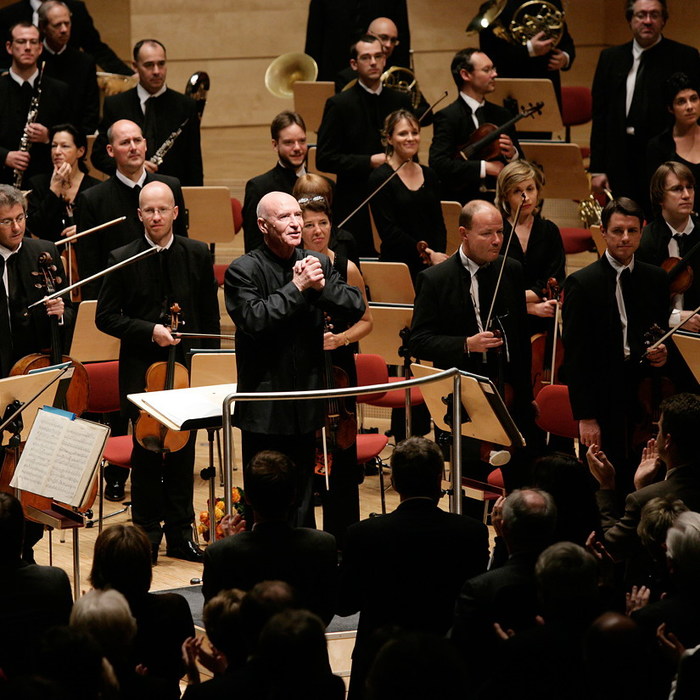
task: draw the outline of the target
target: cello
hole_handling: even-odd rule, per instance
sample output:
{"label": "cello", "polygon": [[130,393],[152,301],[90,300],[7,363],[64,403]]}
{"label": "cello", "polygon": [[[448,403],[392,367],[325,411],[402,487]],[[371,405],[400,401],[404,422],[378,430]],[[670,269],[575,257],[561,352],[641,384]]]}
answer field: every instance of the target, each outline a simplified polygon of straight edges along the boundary
{"label": "cello", "polygon": [[[535,399],[543,386],[555,383],[557,374],[563,362],[563,344],[559,334],[561,289],[557,280],[552,277],[546,282],[546,288],[542,290],[542,296],[544,300],[558,300],[553,321],[554,325],[550,337],[550,331],[534,334],[531,339],[532,359],[532,379],[533,395]],[[547,352],[551,348],[550,362],[547,361]],[[551,336],[551,345],[547,342]]]}

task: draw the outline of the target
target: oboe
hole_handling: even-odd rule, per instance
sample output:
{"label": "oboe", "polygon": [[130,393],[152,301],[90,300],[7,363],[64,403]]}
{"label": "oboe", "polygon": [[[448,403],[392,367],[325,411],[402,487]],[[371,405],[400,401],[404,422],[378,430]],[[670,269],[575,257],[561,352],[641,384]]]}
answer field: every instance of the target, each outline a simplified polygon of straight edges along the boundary
{"label": "oboe", "polygon": [[176,130],[172,132],[169,136],[152,156],[149,160],[153,163],[158,166],[162,165],[165,156],[173,146],[177,138],[179,137],[189,120],[188,116],[180,125]]}
{"label": "oboe", "polygon": [[[44,73],[40,65],[38,75],[35,82],[33,95],[31,100],[26,122],[24,128],[22,137],[20,142],[19,151],[26,152],[30,150],[32,143],[29,139],[28,130],[29,126],[36,122],[38,115],[39,104],[41,93],[41,80]],[[14,169],[14,188],[21,189],[24,175],[24,171],[19,169]]]}

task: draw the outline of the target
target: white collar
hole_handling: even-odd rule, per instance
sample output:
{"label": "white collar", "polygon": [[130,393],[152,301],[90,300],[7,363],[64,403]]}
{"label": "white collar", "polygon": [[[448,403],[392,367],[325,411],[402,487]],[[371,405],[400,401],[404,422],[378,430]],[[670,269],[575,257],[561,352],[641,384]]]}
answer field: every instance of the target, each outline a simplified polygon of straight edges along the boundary
{"label": "white collar", "polygon": [[43,41],[43,46],[46,51],[53,55],[60,55],[65,52],[67,48],[67,44],[64,46],[58,51],[53,50],[48,44],[45,38]]}
{"label": "white collar", "polygon": [[476,110],[481,107],[485,105],[485,99],[480,102],[472,97],[463,92],[460,92],[460,96],[466,103],[470,107],[472,114],[476,114]]}
{"label": "white collar", "polygon": [[22,246],[22,241],[19,245],[14,251],[9,249],[4,246],[0,245],[0,255],[4,258],[5,262],[11,256],[19,252]]}
{"label": "white collar", "polygon": [[144,230],[144,236],[147,243],[150,247],[155,248],[159,250],[166,250],[170,249],[174,241],[174,235],[171,231],[171,235],[168,242],[165,246],[161,246],[152,241],[146,232]]}
{"label": "white collar", "polygon": [[664,221],[668,227],[671,231],[672,235],[679,234],[685,235],[689,235],[695,229],[694,223],[691,216],[689,215],[687,223],[683,230],[679,231],[673,227],[672,227],[670,223],[664,219]]}
{"label": "white collar", "polygon": [[465,254],[461,245],[460,244],[458,251],[462,265],[466,268],[468,272],[472,275],[476,274],[481,267],[481,266],[472,260]]}
{"label": "white collar", "polygon": [[145,166],[141,175],[137,181],[134,181],[127,177],[123,174],[117,169],[115,173],[116,178],[121,182],[127,186],[132,189],[137,186],[143,187],[144,182],[146,178],[147,173]]}
{"label": "white collar", "polygon": [[633,41],[632,49],[633,51],[633,56],[636,60],[644,52],[656,45],[664,38],[660,35],[655,43],[651,46],[644,48],[640,46],[635,38]]}
{"label": "white collar", "polygon": [[26,82],[30,84],[33,89],[36,80],[39,73],[38,67],[29,79],[25,80],[15,73],[11,67],[9,70],[9,76],[16,82],[21,86]]}
{"label": "white collar", "polygon": [[605,254],[607,260],[616,272],[618,278],[625,269],[629,269],[631,273],[634,268],[634,256],[628,265],[626,266],[621,265],[616,259],[615,260],[606,248]]}
{"label": "white collar", "polygon": [[158,97],[165,93],[167,89],[167,85],[165,83],[160,90],[153,94],[149,93],[139,82],[136,87],[137,93],[141,107],[145,110],[145,104],[147,100],[151,97]]}
{"label": "white collar", "polygon": [[357,81],[360,87],[370,94],[377,95],[381,94],[383,86],[381,80],[378,86],[374,91],[368,87],[358,78]]}

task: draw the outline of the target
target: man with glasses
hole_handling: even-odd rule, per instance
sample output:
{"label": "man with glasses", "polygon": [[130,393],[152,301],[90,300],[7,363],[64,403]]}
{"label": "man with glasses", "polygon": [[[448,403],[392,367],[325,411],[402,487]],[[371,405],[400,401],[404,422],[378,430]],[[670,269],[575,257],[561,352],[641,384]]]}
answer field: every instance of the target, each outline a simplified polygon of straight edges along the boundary
{"label": "man with glasses", "polygon": [[[317,164],[320,170],[338,174],[334,200],[334,219],[339,222],[359,206],[367,195],[367,183],[370,173],[387,160],[381,137],[385,116],[398,109],[412,109],[408,95],[382,86],[381,77],[387,60],[379,38],[367,34],[362,36],[351,48],[350,66],[357,74],[357,82],[352,88],[327,99],[318,135]],[[357,241],[360,255],[375,255],[370,226],[368,206],[364,206],[342,227],[353,233]]]}
{"label": "man with glasses", "polygon": [[491,123],[500,126],[513,118],[507,110],[486,100],[486,96],[495,90],[495,80],[498,74],[496,67],[486,54],[475,48],[466,48],[456,53],[451,64],[451,74],[460,94],[452,104],[436,113],[434,120],[434,133],[429,155],[429,163],[441,179],[443,200],[454,200],[464,204],[473,199],[494,200],[496,178],[506,163],[519,157],[519,148],[514,127],[509,129],[499,137],[498,143],[500,154],[496,160],[464,159],[457,157],[458,151],[466,145],[473,132],[483,123]]}
{"label": "man with glasses", "polygon": [[[135,421],[139,412],[127,399],[127,394],[145,391],[145,373],[154,362],[167,361],[170,347],[176,346],[176,360],[186,365],[187,353],[193,347],[218,347],[218,341],[203,339],[176,339],[169,327],[173,304],[179,305],[186,332],[197,334],[218,334],[220,329],[216,282],[208,248],[205,243],[174,235],[173,226],[179,215],[172,189],[164,182],[150,182],[140,191],[138,213],[143,228],[139,238],[111,252],[107,264],[114,265],[150,248],[158,248],[158,254],[121,268],[106,276],[97,304],[96,325],[102,331],[120,339],[119,378],[122,411]],[[152,559],[156,561],[161,539],[165,534],[168,556],[197,562],[202,560],[203,552],[192,542],[193,510],[193,475],[196,431],[192,431],[185,448],[168,453],[151,444],[148,449],[134,440],[131,465],[133,521],[147,531],[152,548]]]}
{"label": "man with glasses", "polygon": [[694,81],[700,80],[700,58],[696,49],[661,36],[668,17],[667,0],[627,0],[626,15],[633,37],[625,44],[605,49],[600,55],[592,86],[593,118],[590,142],[591,149],[590,168],[593,190],[611,189],[615,197],[626,196],[644,205],[645,213],[649,216],[648,184],[645,167],[646,145],[650,139],[664,130],[668,122],[668,113],[665,101],[659,98],[659,89],[673,73],[682,70]]}
{"label": "man with glasses", "polygon": [[[39,30],[29,23],[21,23],[13,26],[10,31],[10,40],[6,42],[6,49],[12,60],[9,72],[0,76],[0,165],[4,166],[0,172],[0,182],[10,184],[15,183],[15,171],[22,173],[22,182],[26,183],[33,176],[42,173],[51,173],[53,169],[50,156],[49,126],[69,121],[72,113],[69,89],[67,85],[48,76],[41,76],[41,91],[38,103],[38,111],[31,124],[27,123],[32,100],[38,93],[40,71],[37,62],[42,51]],[[22,139],[26,129],[27,143],[22,147]]]}

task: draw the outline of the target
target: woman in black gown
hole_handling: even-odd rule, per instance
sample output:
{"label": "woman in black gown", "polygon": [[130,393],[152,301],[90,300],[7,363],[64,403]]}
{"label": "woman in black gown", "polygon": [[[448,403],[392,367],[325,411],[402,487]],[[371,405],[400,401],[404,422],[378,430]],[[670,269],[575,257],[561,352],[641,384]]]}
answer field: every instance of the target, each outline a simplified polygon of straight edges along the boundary
{"label": "woman in black gown", "polygon": [[74,224],[74,203],[80,193],[101,182],[87,174],[85,159],[87,144],[85,135],[69,124],[61,124],[50,129],[51,156],[54,168],[50,175],[45,173],[37,175],[29,181],[30,192],[28,198],[28,227],[35,236],[48,240],[57,241],[62,237],[72,235],[77,232]]}

